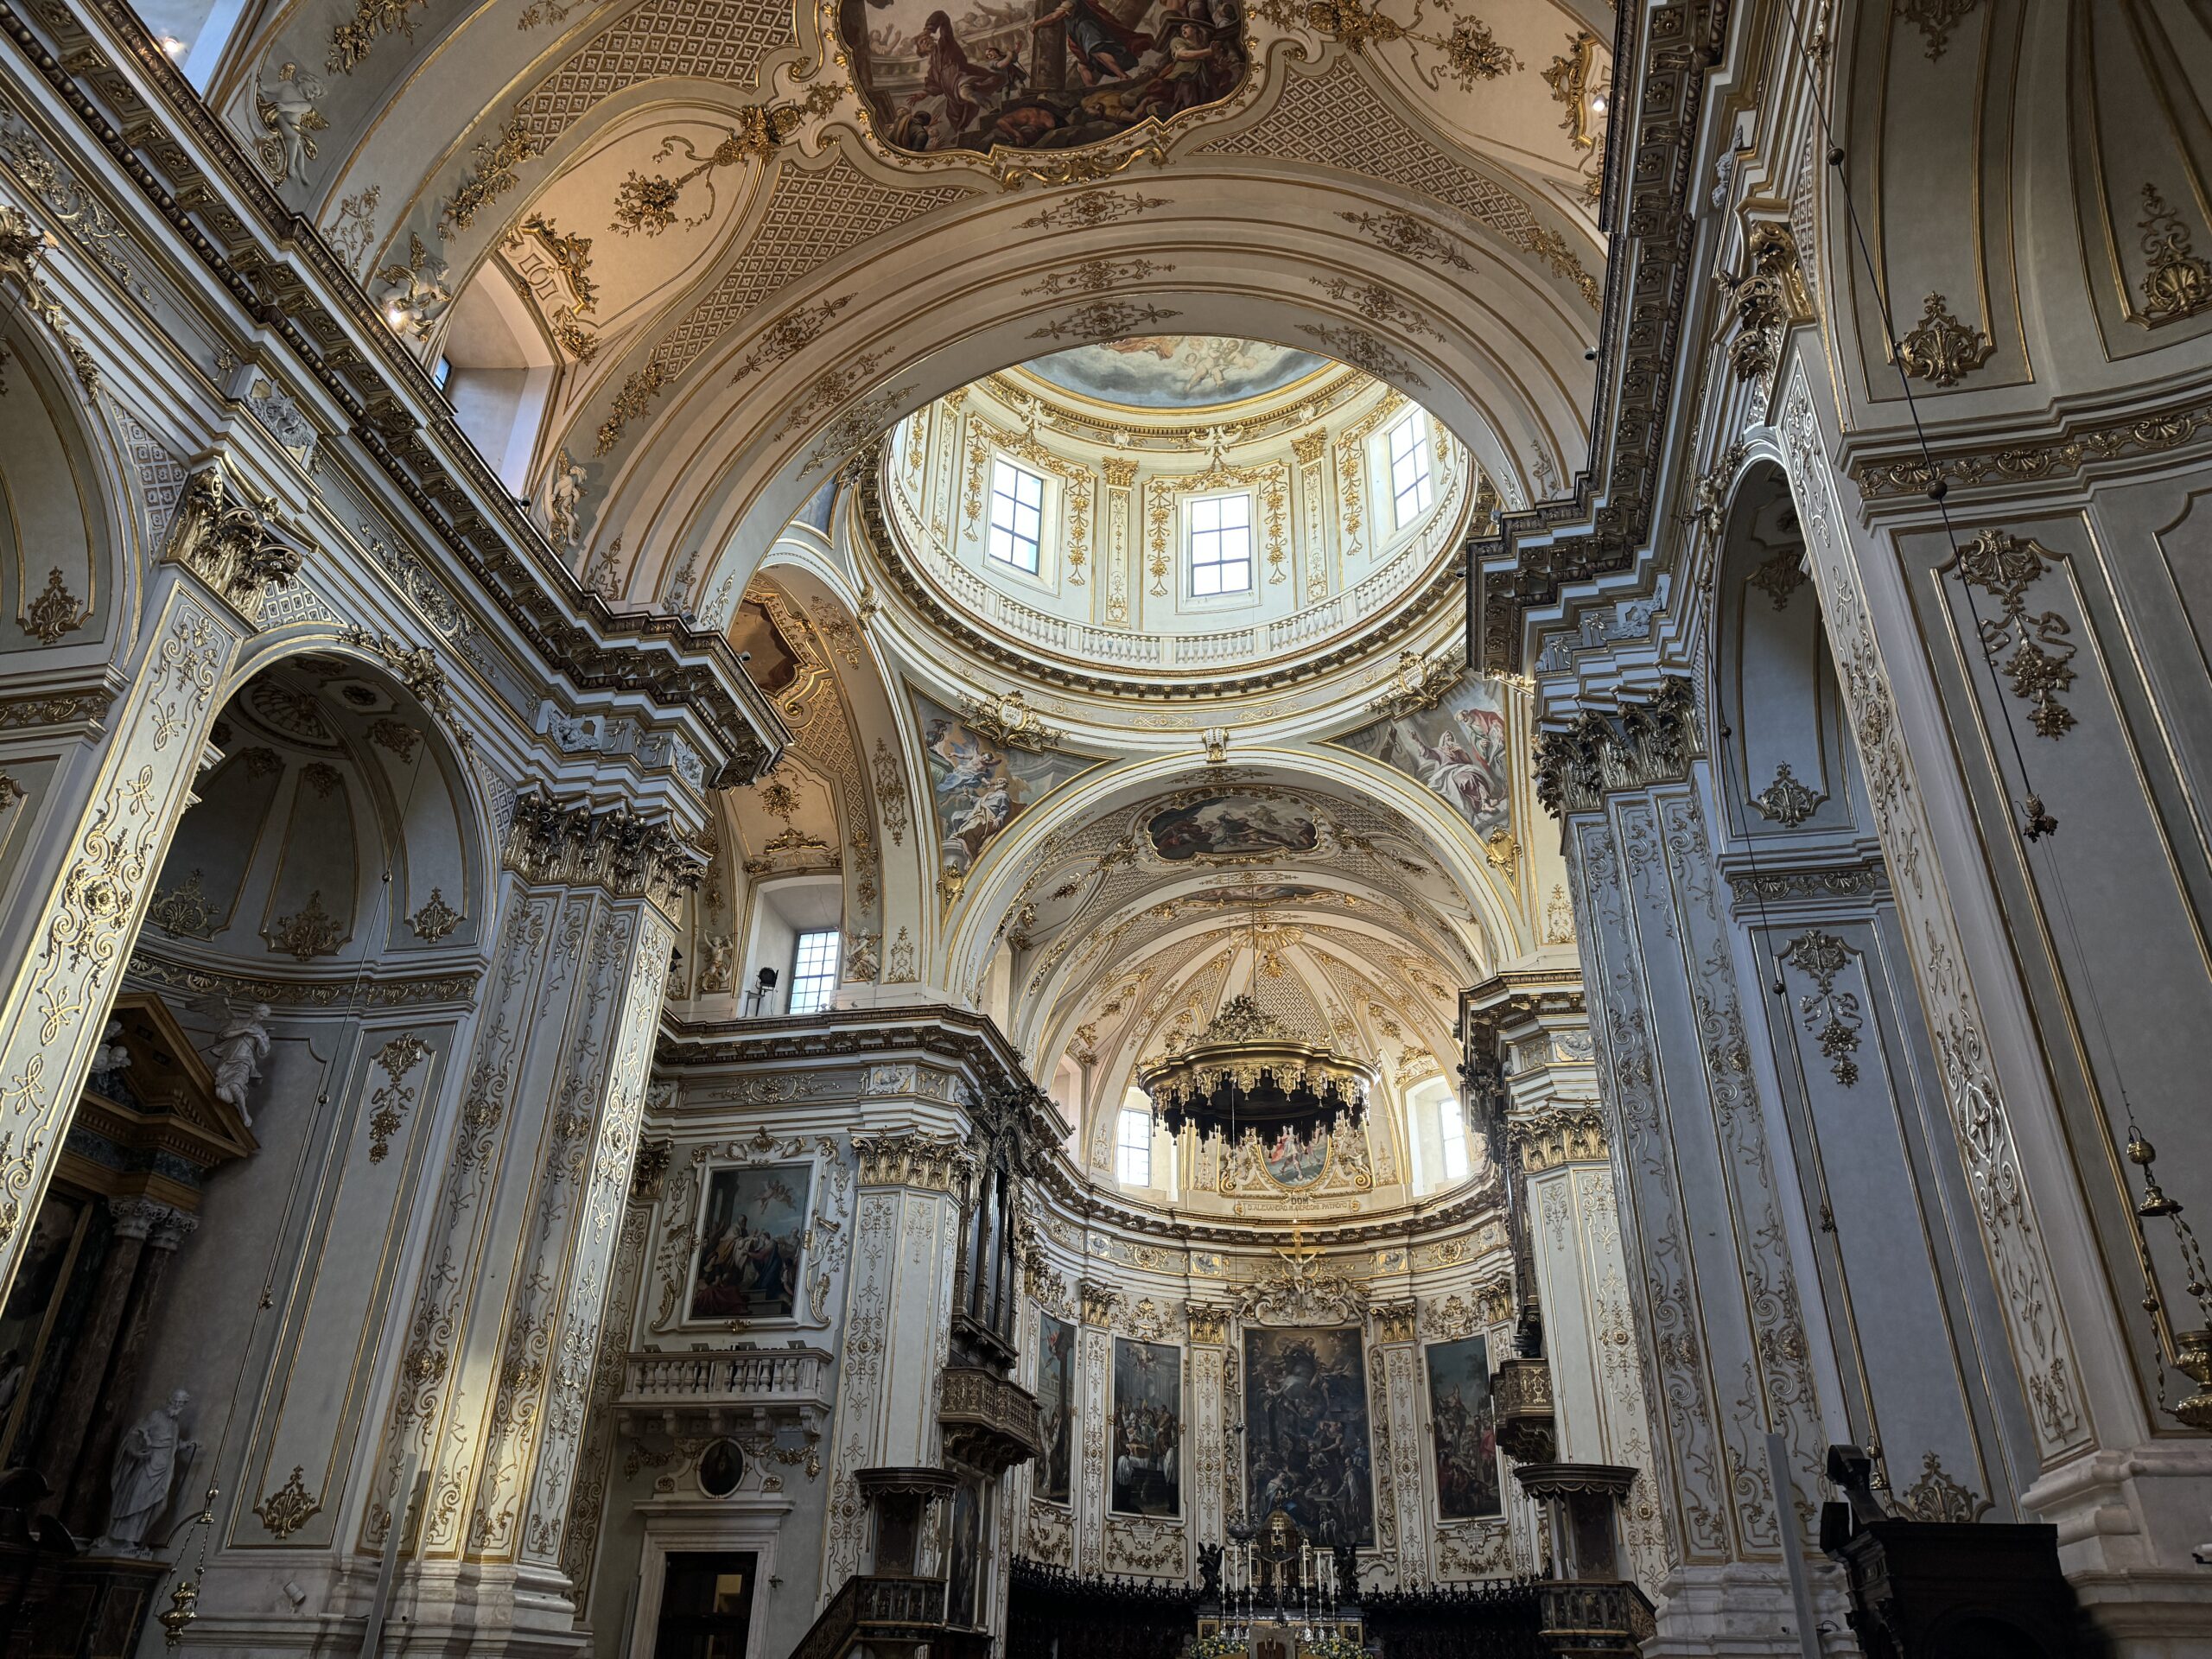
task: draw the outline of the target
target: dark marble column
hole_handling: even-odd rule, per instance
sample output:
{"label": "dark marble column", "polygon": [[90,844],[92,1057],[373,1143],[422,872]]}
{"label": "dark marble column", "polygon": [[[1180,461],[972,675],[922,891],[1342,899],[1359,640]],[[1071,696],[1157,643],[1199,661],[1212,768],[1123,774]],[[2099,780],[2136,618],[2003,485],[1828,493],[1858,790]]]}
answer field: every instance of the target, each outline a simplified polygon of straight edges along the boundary
{"label": "dark marble column", "polygon": [[137,1395],[141,1366],[160,1307],[162,1286],[180,1245],[199,1224],[195,1217],[163,1206],[147,1234],[104,1387],[89,1418],[86,1436],[62,1513],[65,1522],[81,1538],[92,1538],[105,1520],[108,1475],[125,1421]]}
{"label": "dark marble column", "polygon": [[71,1494],[77,1465],[128,1309],[138,1265],[149,1232],[156,1223],[174,1213],[168,1206],[140,1198],[109,1200],[113,1234],[91,1309],[73,1343],[66,1378],[48,1424],[46,1443],[39,1453],[38,1465],[54,1494]]}

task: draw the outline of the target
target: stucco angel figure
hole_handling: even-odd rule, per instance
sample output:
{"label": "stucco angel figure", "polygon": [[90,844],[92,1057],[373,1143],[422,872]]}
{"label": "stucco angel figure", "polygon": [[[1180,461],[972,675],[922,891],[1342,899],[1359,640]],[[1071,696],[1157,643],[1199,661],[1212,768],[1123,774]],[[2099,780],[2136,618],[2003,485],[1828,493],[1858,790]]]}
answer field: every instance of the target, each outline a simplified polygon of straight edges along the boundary
{"label": "stucco angel figure", "polygon": [[585,469],[564,448],[559,451],[557,467],[553,475],[546,505],[548,536],[556,547],[565,550],[575,545],[579,531],[577,514],[586,486]]}
{"label": "stucco angel figure", "polygon": [[168,1507],[178,1468],[188,1465],[196,1453],[197,1445],[183,1437],[182,1417],[190,1402],[190,1394],[179,1388],[160,1406],[124,1432],[111,1477],[111,1501],[107,1529],[93,1545],[93,1553],[147,1556],[146,1535]]}
{"label": "stucco angel figure", "polygon": [[259,157],[276,184],[293,177],[305,181],[307,163],[319,153],[311,134],[327,129],[327,120],[315,108],[315,101],[323,96],[324,88],[318,78],[288,61],[280,66],[274,86],[263,80],[257,68],[254,90],[257,114],[267,135],[257,146]]}
{"label": "stucco angel figure", "polygon": [[272,1011],[266,1003],[256,1003],[242,1014],[234,1006],[228,1008],[228,1020],[214,1041],[215,1096],[234,1106],[249,1128],[252,1120],[246,1099],[250,1085],[262,1076],[261,1062],[268,1054],[271,1042],[265,1024]]}
{"label": "stucco angel figure", "polygon": [[409,258],[405,264],[393,263],[378,272],[378,298],[392,327],[413,333],[418,340],[428,340],[434,327],[453,302],[448,264],[426,248],[418,234],[410,233]]}
{"label": "stucco angel figure", "polygon": [[132,1057],[123,1041],[124,1027],[120,1019],[110,1019],[106,1023],[100,1042],[96,1048],[91,1070],[91,1081],[95,1088],[107,1089],[115,1077],[130,1065]]}

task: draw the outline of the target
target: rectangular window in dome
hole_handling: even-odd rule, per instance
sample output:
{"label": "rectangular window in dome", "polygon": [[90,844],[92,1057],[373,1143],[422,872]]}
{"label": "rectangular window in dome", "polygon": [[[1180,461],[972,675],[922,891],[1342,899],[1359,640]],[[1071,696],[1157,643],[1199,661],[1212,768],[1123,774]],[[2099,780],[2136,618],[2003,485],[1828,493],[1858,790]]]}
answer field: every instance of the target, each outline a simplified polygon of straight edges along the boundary
{"label": "rectangular window in dome", "polygon": [[836,929],[800,932],[795,945],[788,1010],[793,1015],[825,1011],[830,1005],[837,982],[837,960],[840,936]]}
{"label": "rectangular window in dome", "polygon": [[1117,1142],[1117,1174],[1123,1185],[1150,1186],[1153,1125],[1149,1111],[1141,1108],[1124,1108],[1120,1116]]}
{"label": "rectangular window in dome", "polygon": [[994,461],[989,522],[987,546],[989,557],[1033,575],[1039,571],[1043,480],[1001,457]]}
{"label": "rectangular window in dome", "polygon": [[1202,499],[1191,503],[1189,539],[1192,594],[1198,598],[1249,592],[1252,587],[1251,499],[1248,493]]}
{"label": "rectangular window in dome", "polygon": [[1409,410],[1388,429],[1387,439],[1394,503],[1394,524],[1398,531],[1406,529],[1433,505],[1433,491],[1427,435],[1418,410]]}

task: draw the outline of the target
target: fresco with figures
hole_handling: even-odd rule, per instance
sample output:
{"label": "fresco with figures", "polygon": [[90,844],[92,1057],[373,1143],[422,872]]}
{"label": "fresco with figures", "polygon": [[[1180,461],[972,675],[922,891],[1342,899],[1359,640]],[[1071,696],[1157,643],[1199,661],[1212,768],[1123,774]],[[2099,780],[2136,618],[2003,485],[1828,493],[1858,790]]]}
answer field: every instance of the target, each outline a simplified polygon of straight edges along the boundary
{"label": "fresco with figures", "polygon": [[1372,723],[1335,741],[1411,776],[1441,798],[1478,833],[1485,835],[1507,824],[1510,791],[1507,723],[1497,689],[1470,676],[1432,707]]}
{"label": "fresco with figures", "polygon": [[1180,1458],[1182,1434],[1181,1351],[1173,1345],[1118,1338],[1114,1340],[1111,1440],[1112,1506],[1116,1512],[1155,1516],[1180,1515]]}
{"label": "fresco with figures", "polygon": [[1364,1358],[1358,1329],[1251,1328],[1245,1332],[1245,1368],[1248,1514],[1263,1516],[1280,1507],[1308,1535],[1332,1541],[1370,1546],[1375,1542],[1372,1467]]}
{"label": "fresco with figures", "polygon": [[1073,1382],[1075,1326],[1048,1313],[1039,1317],[1039,1353],[1035,1381],[1041,1452],[1036,1463],[1036,1496],[1064,1503],[1070,1499],[1072,1443],[1076,1427]]}
{"label": "fresco with figures", "polygon": [[796,1164],[755,1168],[723,1167],[713,1171],[707,1185],[693,1271],[689,1316],[693,1319],[787,1319],[794,1315],[800,1283],[801,1255],[812,1175],[809,1166]]}
{"label": "fresco with figures", "polygon": [[1145,830],[1156,853],[1172,861],[1263,857],[1314,850],[1319,842],[1317,823],[1311,813],[1291,803],[1249,795],[1217,795],[1162,810],[1147,821]]}
{"label": "fresco with figures", "polygon": [[915,697],[932,787],[932,800],[944,876],[956,880],[964,878],[992,839],[1055,787],[1089,768],[1090,761],[1058,753],[998,745],[975,730],[966,721],[925,697]]}
{"label": "fresco with figures", "polygon": [[1040,0],[1004,4],[986,0],[840,0],[839,29],[879,138],[904,151],[1065,149],[1107,140],[1147,121],[1161,122],[1230,96],[1242,83],[1247,64],[1237,0]]}
{"label": "fresco with figures", "polygon": [[1235,404],[1282,390],[1330,365],[1320,356],[1268,342],[1229,336],[1139,335],[1058,352],[1025,363],[1022,370],[1061,390],[1104,403],[1147,409],[1195,409]]}
{"label": "fresco with figures", "polygon": [[1502,1514],[1502,1494],[1486,1337],[1479,1335],[1427,1346],[1426,1355],[1440,1513],[1446,1520],[1495,1516]]}

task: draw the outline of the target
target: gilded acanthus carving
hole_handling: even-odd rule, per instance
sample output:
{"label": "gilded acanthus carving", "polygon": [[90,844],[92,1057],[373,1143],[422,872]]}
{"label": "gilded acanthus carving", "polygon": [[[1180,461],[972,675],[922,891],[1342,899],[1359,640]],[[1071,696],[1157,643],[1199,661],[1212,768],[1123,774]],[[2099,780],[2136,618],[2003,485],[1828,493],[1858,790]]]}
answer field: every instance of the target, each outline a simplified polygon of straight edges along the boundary
{"label": "gilded acanthus carving", "polygon": [[1672,676],[1648,699],[1621,698],[1617,716],[1586,710],[1564,730],[1540,733],[1535,747],[1538,800],[1555,817],[1596,810],[1604,794],[1684,779],[1691,760],[1701,753],[1695,720],[1695,698],[1689,679]]}
{"label": "gilded acanthus carving", "polygon": [[1727,349],[1730,361],[1739,380],[1761,380],[1772,372],[1778,360],[1782,335],[1789,325],[1810,321],[1814,312],[1799,264],[1796,237],[1786,223],[1755,220],[1746,234],[1746,250],[1750,269],[1741,276],[1720,279],[1729,299],[1730,327],[1734,334]]}
{"label": "gilded acanthus carving", "polygon": [[1990,336],[1951,315],[1944,295],[1933,291],[1926,296],[1922,320],[1897,341],[1897,360],[1907,376],[1929,381],[1937,387],[1948,388],[1987,361],[1995,348]]}
{"label": "gilded acanthus carving", "polygon": [[2165,202],[2154,185],[2146,182],[2141,194],[2145,216],[2138,224],[2147,268],[2142,284],[2145,321],[2153,325],[2196,315],[2212,303],[2212,263],[2196,254],[2187,224]]}
{"label": "gilded acanthus carving", "polygon": [[1969,1523],[1978,1521],[1993,1508],[1993,1504],[1945,1471],[1936,1452],[1925,1452],[1921,1477],[1911,1485],[1895,1494],[1894,1508],[1912,1519],[1929,1523]]}
{"label": "gilded acanthus carving", "polygon": [[1408,1299],[1403,1300],[1376,1304],[1370,1310],[1373,1319],[1375,1340],[1381,1344],[1409,1343],[1415,1336],[1418,1305],[1414,1300]]}
{"label": "gilded acanthus carving", "polygon": [[252,1511],[270,1534],[280,1541],[285,1541],[322,1508],[317,1497],[303,1485],[303,1465],[296,1465],[285,1484],[257,1502]]}
{"label": "gilded acanthus carving", "polygon": [[1219,1345],[1228,1341],[1235,1310],[1224,1305],[1186,1301],[1185,1309],[1191,1340],[1194,1344]]}
{"label": "gilded acanthus carving", "polygon": [[1247,1319],[1277,1325],[1341,1325],[1359,1322],[1368,1303],[1368,1287],[1363,1281],[1354,1281],[1321,1262],[1318,1250],[1295,1244],[1288,1250],[1278,1252],[1279,1263],[1265,1278],[1237,1287],[1238,1312]]}
{"label": "gilded acanthus carving", "polygon": [[1435,658],[1425,658],[1420,652],[1410,648],[1400,652],[1389,688],[1369,702],[1369,711],[1379,718],[1396,719],[1432,708],[1457,685],[1465,671],[1455,653]]}
{"label": "gilded acanthus carving", "polygon": [[1602,1162],[1607,1158],[1609,1143],[1602,1109],[1593,1107],[1556,1106],[1508,1120],[1508,1140],[1524,1173],[1535,1174],[1571,1162]]}
{"label": "gilded acanthus carving", "polygon": [[1827,796],[1815,792],[1796,778],[1789,763],[1783,761],[1777,766],[1776,777],[1763,791],[1751,798],[1751,804],[1765,819],[1793,828],[1808,820]]}
{"label": "gilded acanthus carving", "polygon": [[536,884],[600,887],[620,896],[647,895],[664,904],[696,887],[704,873],[705,859],[663,821],[648,822],[621,808],[596,811],[584,803],[568,807],[539,792],[517,796],[504,855],[506,866]]}
{"label": "gilded acanthus carving", "polygon": [[1083,1324],[1101,1327],[1109,1327],[1122,1297],[1121,1290],[1114,1286],[1084,1277],[1077,1281],[1077,1292]]}
{"label": "gilded acanthus carving", "polygon": [[1847,1088],[1855,1084],[1860,1072],[1853,1057],[1859,1045],[1863,1016],[1856,993],[1836,990],[1834,982],[1847,966],[1853,951],[1841,940],[1820,930],[1809,930],[1791,941],[1779,955],[1779,963],[1799,969],[1813,981],[1815,990],[1799,998],[1799,1012],[1806,1029],[1815,1034],[1837,1083]]}
{"label": "gilded acanthus carving", "polygon": [[889,1134],[854,1136],[852,1144],[859,1162],[859,1180],[863,1186],[908,1186],[953,1194],[963,1203],[976,1172],[975,1158],[957,1136],[911,1130]]}
{"label": "gilded acanthus carving", "polygon": [[1958,554],[1957,569],[1962,582],[1992,594],[2003,608],[2001,619],[1977,618],[1980,647],[1986,660],[2001,669],[2013,695],[2029,704],[2029,721],[2042,737],[2058,738],[2076,723],[2075,715],[2058,700],[2076,678],[2069,663],[2076,650],[2067,619],[2056,609],[2029,613],[2026,595],[2044,573],[2044,565],[2058,563],[2058,556],[2037,543],[1994,529],[1983,531]]}
{"label": "gilded acanthus carving", "polygon": [[269,587],[293,579],[303,561],[301,550],[287,544],[270,531],[276,507],[273,498],[254,498],[230,476],[225,465],[218,461],[190,476],[172,521],[164,557],[190,569],[229,601],[251,615]]}
{"label": "gilded acanthus carving", "polygon": [[20,292],[23,310],[44,324],[67,355],[86,393],[97,393],[100,385],[99,372],[88,353],[69,331],[60,308],[46,285],[38,268],[48,248],[45,235],[21,209],[0,201],[0,283],[11,284]]}

